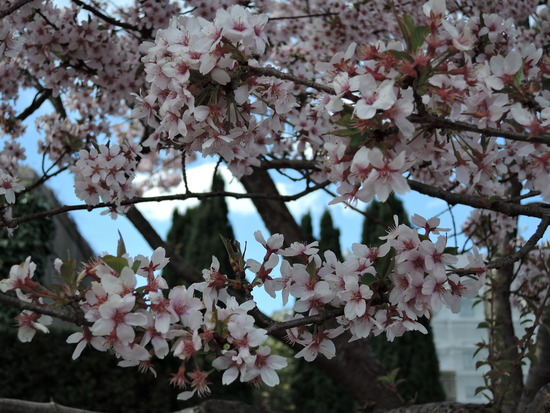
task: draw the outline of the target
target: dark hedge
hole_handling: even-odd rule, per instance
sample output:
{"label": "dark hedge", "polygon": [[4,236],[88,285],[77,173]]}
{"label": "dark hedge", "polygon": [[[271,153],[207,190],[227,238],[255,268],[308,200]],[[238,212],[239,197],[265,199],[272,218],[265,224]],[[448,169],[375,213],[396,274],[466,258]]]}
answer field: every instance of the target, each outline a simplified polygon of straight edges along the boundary
{"label": "dark hedge", "polygon": [[[0,397],[40,402],[48,402],[52,400],[63,405],[108,413],[170,412],[198,404],[198,398],[185,402],[177,400],[177,394],[181,391],[169,385],[170,374],[177,372],[179,364],[174,358],[155,364],[158,380],[150,373],[141,374],[136,368],[122,368],[117,366],[117,358],[110,354],[100,352],[90,348],[85,349],[79,359],[73,361],[71,357],[75,346],[64,342],[71,332],[53,330],[49,335],[38,333],[30,344],[18,342],[16,328],[1,328],[0,333]],[[240,393],[229,386],[211,386],[213,398],[220,398],[245,401]],[[221,378],[212,376],[212,382],[221,384]]]}

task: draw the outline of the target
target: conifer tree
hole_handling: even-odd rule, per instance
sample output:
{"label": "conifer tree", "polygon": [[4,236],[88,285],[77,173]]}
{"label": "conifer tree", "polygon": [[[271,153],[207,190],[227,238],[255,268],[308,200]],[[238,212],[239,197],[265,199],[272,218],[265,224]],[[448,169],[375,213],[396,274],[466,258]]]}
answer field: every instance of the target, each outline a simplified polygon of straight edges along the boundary
{"label": "conifer tree", "polygon": [[[220,235],[231,240],[235,239],[232,227],[228,218],[228,207],[224,197],[214,197],[205,199],[197,206],[188,209],[184,214],[180,214],[176,209],[173,213],[173,222],[167,236],[168,241],[174,245],[181,256],[195,266],[201,269],[210,267],[213,254],[219,259],[221,272],[230,276],[231,272],[227,253],[221,239]],[[212,191],[224,191],[225,183],[221,176],[217,174],[213,177]],[[181,284],[181,280],[175,279],[175,274],[167,268],[164,272],[164,276],[170,286]]]}
{"label": "conifer tree", "polygon": [[[428,334],[423,334],[417,331],[411,332],[390,342],[382,335],[372,338],[368,341],[389,372],[399,367],[399,372],[397,378],[399,382],[398,389],[401,395],[407,400],[413,400],[417,403],[425,403],[445,400],[445,394],[440,381],[439,364],[429,320],[424,317],[419,320],[428,330]],[[402,202],[392,194],[384,204],[374,200],[370,203],[365,212],[366,216],[363,227],[362,243],[371,246],[379,246],[384,242],[378,238],[387,234],[388,228],[395,225],[393,216],[397,214],[399,224],[411,225]]]}
{"label": "conifer tree", "polygon": [[331,215],[328,209],[326,209],[323,214],[321,218],[320,225],[320,234],[319,247],[321,255],[324,251],[331,250],[335,253],[336,257],[341,260],[342,256],[340,244],[340,230],[333,226],[333,220]]}
{"label": "conifer tree", "polygon": [[303,241],[305,241],[309,243],[315,240],[315,238],[313,235],[313,229],[311,212],[308,211],[305,215],[302,216],[300,225],[302,234],[307,238]]}

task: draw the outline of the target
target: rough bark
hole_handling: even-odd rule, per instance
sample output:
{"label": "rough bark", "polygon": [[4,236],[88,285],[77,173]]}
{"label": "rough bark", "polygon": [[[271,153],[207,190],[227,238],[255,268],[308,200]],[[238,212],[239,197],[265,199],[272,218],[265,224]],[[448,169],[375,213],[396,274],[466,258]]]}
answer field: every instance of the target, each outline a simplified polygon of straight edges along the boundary
{"label": "rough bark", "polygon": [[465,404],[454,402],[441,402],[439,403],[431,403],[419,405],[404,406],[396,409],[387,410],[379,413],[475,413],[490,412],[486,405],[476,404]]}
{"label": "rough bark", "polygon": [[160,247],[162,247],[166,250],[166,254],[170,259],[169,265],[178,276],[180,279],[184,279],[190,283],[201,282],[203,279],[201,272],[182,258],[180,256],[176,251],[173,246],[165,242],[158,234],[148,221],[135,206],[131,206],[129,210],[127,211],[126,216],[141,234],[153,249]]}
{"label": "rough bark", "polygon": [[[101,413],[94,411],[79,409],[61,405],[54,402],[42,403],[11,399],[4,399],[0,398],[0,411],[3,413]],[[485,405],[468,404],[464,404],[452,402],[443,402],[409,406],[388,410],[376,410],[376,413],[481,413],[486,411]],[[204,401],[196,406],[173,412],[171,413],[276,413],[261,408],[257,406],[251,406],[242,402],[234,401],[212,399]],[[537,410],[531,410],[527,413],[536,413],[545,412],[544,408],[549,406],[548,390],[536,396],[541,399],[541,403],[532,406]]]}
{"label": "rough bark", "polygon": [[[4,399],[0,398],[0,411],[3,413],[101,413],[94,411],[79,409],[61,405],[54,402],[42,403],[11,399]],[[212,399],[205,401],[194,407],[188,408],[174,412],[172,413],[268,413],[268,411],[256,406],[251,406],[242,402],[234,401]]]}
{"label": "rough bark", "polygon": [[[337,356],[329,361],[323,357],[318,357],[315,363],[333,377],[343,383],[361,404],[383,409],[395,408],[402,405],[403,401],[399,394],[393,389],[377,379],[387,373],[369,346],[363,341],[347,343],[349,336],[344,335],[336,340],[337,350]],[[278,232],[284,234],[287,243],[303,240],[301,230],[283,201],[275,199],[254,198],[253,201],[266,226],[271,233]],[[192,282],[202,281],[201,273],[180,257],[156,232],[150,224],[136,208],[132,206],[126,215],[153,248],[164,247],[171,261],[169,265],[183,278]],[[273,181],[266,170],[256,169],[254,174],[241,178],[247,192],[264,193],[275,198],[279,193]],[[272,320],[255,308],[253,315],[259,327],[266,328],[273,324]],[[282,341],[287,333],[283,331],[277,331],[270,334]]]}
{"label": "rough bark", "polygon": [[[523,379],[516,338],[514,330],[510,297],[511,286],[514,279],[514,263],[508,263],[495,271],[491,286],[491,298],[493,325],[490,336],[490,349],[489,362],[491,367],[493,394],[496,404],[503,413],[510,413],[515,412],[519,404],[523,389]],[[497,255],[504,257],[514,253],[514,245],[517,234],[517,219],[513,230],[506,234],[497,249]],[[517,182],[513,182],[509,194],[512,198],[519,196],[521,188]]]}
{"label": "rough bark", "polygon": [[539,390],[531,403],[526,408],[523,413],[545,413],[550,412],[550,384],[547,384]]}
{"label": "rough bark", "polygon": [[494,311],[494,330],[491,339],[491,346],[495,349],[494,358],[489,360],[494,371],[501,371],[495,383],[495,396],[502,398],[502,412],[515,412],[520,400],[523,388],[523,376],[521,368],[517,346],[517,341],[512,320],[512,315],[510,299],[510,288],[514,273],[513,264],[508,264],[497,271],[493,283],[492,299]]}
{"label": "rough bark", "polygon": [[[403,405],[403,400],[395,390],[380,382],[378,378],[387,374],[385,370],[370,347],[363,341],[348,343],[349,335],[343,335],[335,341],[337,349],[336,357],[330,360],[319,356],[314,362],[320,367],[337,380],[344,384],[361,404],[375,407],[381,409],[387,409]],[[305,239],[298,224],[283,201],[275,199],[267,199],[255,198],[253,201],[268,230],[272,233],[282,233],[287,243]],[[256,169],[253,174],[243,177],[241,181],[247,192],[264,193],[275,198],[279,193],[272,179],[266,170]]]}
{"label": "rough bark", "polygon": [[[272,199],[266,199],[254,198],[252,200],[266,227],[271,234],[280,233],[284,235],[286,243],[306,240],[304,235],[303,235],[299,226],[283,201]],[[264,193],[271,196],[277,196],[279,193],[272,179],[266,170],[255,168],[253,174],[241,177],[241,182],[248,193]]]}
{"label": "rough bark", "polygon": [[[543,311],[541,319],[541,324],[537,333],[536,352],[537,362],[531,364],[527,379],[518,410],[520,412],[526,411],[528,404],[532,402],[539,391],[550,382],[550,333],[548,329],[550,325],[550,306],[547,304]],[[545,392],[548,398],[548,387]]]}

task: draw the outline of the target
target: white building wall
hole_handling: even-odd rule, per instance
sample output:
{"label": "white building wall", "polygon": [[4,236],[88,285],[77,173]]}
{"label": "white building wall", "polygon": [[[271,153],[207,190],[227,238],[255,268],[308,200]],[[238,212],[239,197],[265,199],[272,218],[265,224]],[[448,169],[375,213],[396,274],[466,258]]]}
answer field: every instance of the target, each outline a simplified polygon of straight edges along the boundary
{"label": "white building wall", "polygon": [[[454,399],[451,391],[447,390],[448,399],[466,403],[484,403],[488,401],[481,393],[475,394],[476,388],[484,385],[483,376],[488,367],[483,366],[476,370],[476,361],[486,359],[486,353],[484,349],[474,357],[477,348],[476,344],[488,338],[486,329],[477,328],[478,324],[485,321],[483,302],[473,307],[475,300],[465,298],[462,302],[461,312],[457,314],[452,313],[449,309],[444,308],[432,318],[431,324],[439,360],[440,368],[445,378],[447,387],[453,387],[452,381],[454,376]],[[523,331],[516,315],[514,325],[517,336],[519,331]],[[527,372],[528,367],[524,365],[524,373]]]}

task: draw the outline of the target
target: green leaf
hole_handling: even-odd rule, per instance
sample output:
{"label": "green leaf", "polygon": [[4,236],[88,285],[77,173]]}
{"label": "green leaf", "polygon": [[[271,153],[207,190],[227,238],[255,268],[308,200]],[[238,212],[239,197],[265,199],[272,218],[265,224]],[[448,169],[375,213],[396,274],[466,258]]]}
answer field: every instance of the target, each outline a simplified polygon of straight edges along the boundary
{"label": "green leaf", "polygon": [[424,26],[419,26],[414,28],[412,33],[411,40],[411,52],[415,54],[422,44],[423,44],[426,37],[430,31],[429,31],[428,27]]}
{"label": "green leaf", "polygon": [[119,237],[117,248],[117,257],[122,257],[127,252],[123,238],[120,232],[121,231],[118,231]]}
{"label": "green leaf", "polygon": [[354,134],[350,142],[350,146],[352,147],[356,147],[363,143],[365,139],[365,136],[361,134]]}
{"label": "green leaf", "polygon": [[401,31],[407,46],[407,50],[411,53],[415,53],[420,47],[423,43],[425,38],[429,32],[429,29],[425,26],[415,26],[413,19],[410,16],[407,15],[397,18],[398,25]]}
{"label": "green leaf", "polygon": [[310,275],[311,278],[316,279],[317,279],[317,266],[314,260],[312,260],[307,264],[306,268],[306,272]]}
{"label": "green leaf", "polygon": [[138,270],[141,264],[141,261],[139,260],[135,260],[133,263],[132,267],[131,268],[134,273]]}
{"label": "green leaf", "polygon": [[377,279],[374,275],[369,273],[365,273],[362,277],[362,284],[369,286],[376,282],[377,280]]}
{"label": "green leaf", "polygon": [[534,351],[532,351],[527,353],[527,357],[531,363],[533,365],[538,363],[538,358]]}
{"label": "green leaf", "polygon": [[351,113],[345,113],[340,119],[335,122],[337,125],[342,126],[346,128],[350,128],[353,127],[354,121],[353,122],[353,117]]}
{"label": "green leaf", "polygon": [[392,50],[391,52],[397,59],[402,61],[406,60],[412,62],[414,61],[413,57],[408,52],[404,51],[400,51]]}
{"label": "green leaf", "polygon": [[387,278],[395,266],[395,260],[394,256],[393,251],[389,253],[384,256],[384,257],[377,259],[375,263],[375,267],[376,271],[379,276],[379,278],[383,279]]}
{"label": "green leaf", "polygon": [[128,262],[125,258],[119,257],[115,257],[111,255],[107,255],[107,256],[102,257],[102,260],[113,269],[116,273],[121,274],[123,268],[128,266]]}
{"label": "green leaf", "polygon": [[74,283],[75,277],[76,260],[74,259],[66,259],[68,260],[64,260],[62,266],[61,264],[60,273],[62,279],[66,284],[71,285]]}
{"label": "green leaf", "polygon": [[518,85],[520,84],[522,79],[523,79],[523,65],[514,76],[513,81],[514,81],[514,85]]}
{"label": "green leaf", "polygon": [[475,391],[474,395],[476,395],[485,390],[487,390],[487,387],[485,386],[480,386],[476,388]]}
{"label": "green leaf", "polygon": [[488,362],[486,361],[477,361],[475,365],[476,369],[478,369],[483,366],[488,364]]}
{"label": "green leaf", "polygon": [[480,322],[477,327],[478,329],[487,328],[487,329],[490,328],[490,327],[489,323],[488,323],[484,321],[485,322]]}
{"label": "green leaf", "polygon": [[348,136],[352,136],[356,134],[358,130],[354,129],[337,129],[339,130],[334,130],[329,132],[329,134],[342,137]]}
{"label": "green leaf", "polygon": [[444,253],[454,255],[458,255],[458,247],[447,247],[444,249]]}
{"label": "green leaf", "polygon": [[232,241],[225,237],[220,234],[220,237],[228,254],[230,264],[232,269],[237,275],[244,273],[245,267],[244,255],[243,254],[240,247],[240,243],[237,241]]}
{"label": "green leaf", "polygon": [[390,384],[395,384],[397,383],[396,379],[399,372],[400,368],[395,368],[397,369],[393,369],[388,375],[379,377],[376,379],[379,381]]}

